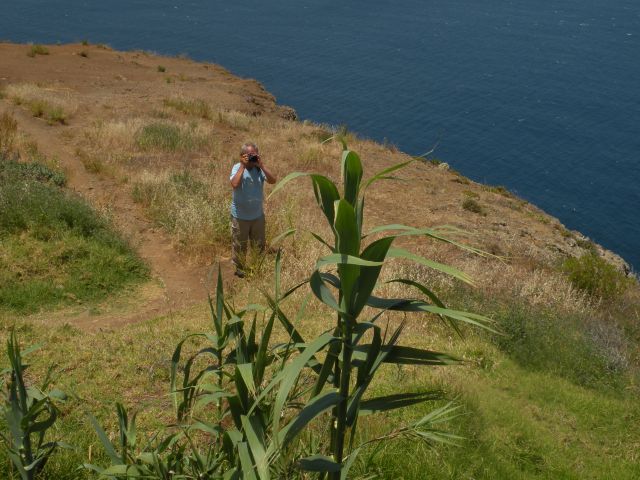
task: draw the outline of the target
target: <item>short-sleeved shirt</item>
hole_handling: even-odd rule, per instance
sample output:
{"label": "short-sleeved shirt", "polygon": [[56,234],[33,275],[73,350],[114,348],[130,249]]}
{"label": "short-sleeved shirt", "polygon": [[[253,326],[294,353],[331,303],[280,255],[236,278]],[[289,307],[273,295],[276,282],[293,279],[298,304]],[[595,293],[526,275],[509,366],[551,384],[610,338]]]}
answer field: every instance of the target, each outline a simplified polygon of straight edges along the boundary
{"label": "short-sleeved shirt", "polygon": [[[263,215],[263,187],[266,177],[263,171],[257,167],[250,168],[252,169],[245,168],[240,185],[233,190],[231,206],[231,215],[240,220],[255,220]],[[230,177],[230,180],[234,177],[240,167],[241,163],[237,163],[233,166]]]}

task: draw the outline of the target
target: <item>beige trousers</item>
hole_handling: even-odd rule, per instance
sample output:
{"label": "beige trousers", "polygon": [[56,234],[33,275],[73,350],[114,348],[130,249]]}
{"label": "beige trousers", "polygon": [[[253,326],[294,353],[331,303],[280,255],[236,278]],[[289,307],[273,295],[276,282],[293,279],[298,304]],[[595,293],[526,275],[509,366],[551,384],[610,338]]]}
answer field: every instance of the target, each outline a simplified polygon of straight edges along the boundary
{"label": "beige trousers", "polygon": [[250,241],[263,251],[265,247],[265,218],[264,215],[257,219],[248,221],[238,219],[232,216],[231,221],[232,245],[232,259],[237,268],[243,268],[248,242]]}

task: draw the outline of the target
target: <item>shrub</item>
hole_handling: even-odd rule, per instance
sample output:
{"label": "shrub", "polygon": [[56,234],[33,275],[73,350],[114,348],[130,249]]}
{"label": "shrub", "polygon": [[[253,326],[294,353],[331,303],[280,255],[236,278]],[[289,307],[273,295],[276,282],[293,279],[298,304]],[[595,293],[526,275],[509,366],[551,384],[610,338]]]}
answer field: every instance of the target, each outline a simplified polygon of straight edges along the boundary
{"label": "shrub", "polygon": [[166,71],[166,68],[164,66],[160,65],[157,66],[157,71],[162,73]]}
{"label": "shrub", "polygon": [[31,45],[26,55],[33,58],[37,55],[49,55],[49,52],[47,48],[43,46],[38,44],[33,44],[35,45]]}
{"label": "shrub", "polygon": [[633,279],[629,277],[595,253],[591,251],[578,258],[571,257],[564,261],[561,267],[562,271],[567,275],[573,285],[595,297],[607,301],[613,301],[624,293],[633,283]]}
{"label": "shrub", "polygon": [[480,204],[472,198],[467,198],[463,201],[462,206],[464,209],[474,213],[483,215],[485,214],[484,210]]}

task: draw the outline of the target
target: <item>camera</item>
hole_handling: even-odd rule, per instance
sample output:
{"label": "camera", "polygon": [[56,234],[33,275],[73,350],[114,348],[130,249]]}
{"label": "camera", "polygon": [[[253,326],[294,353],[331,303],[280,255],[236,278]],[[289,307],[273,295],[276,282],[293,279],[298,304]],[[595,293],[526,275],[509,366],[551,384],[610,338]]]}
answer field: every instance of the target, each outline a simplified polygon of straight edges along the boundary
{"label": "camera", "polygon": [[257,163],[258,161],[258,155],[252,154],[251,153],[248,157],[248,161],[253,163]]}

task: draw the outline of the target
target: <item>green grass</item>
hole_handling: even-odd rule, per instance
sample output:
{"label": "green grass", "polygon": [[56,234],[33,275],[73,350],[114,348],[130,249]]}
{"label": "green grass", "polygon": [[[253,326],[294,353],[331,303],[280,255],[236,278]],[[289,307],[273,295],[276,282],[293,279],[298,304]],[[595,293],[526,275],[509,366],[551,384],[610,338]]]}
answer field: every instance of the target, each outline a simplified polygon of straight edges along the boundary
{"label": "green grass", "polygon": [[163,101],[164,105],[175,109],[183,113],[205,119],[211,119],[213,114],[210,105],[203,100],[199,99],[170,98]]}
{"label": "green grass", "polygon": [[32,313],[46,307],[98,301],[129,284],[140,281],[147,276],[147,269],[131,249],[86,202],[60,187],[65,183],[64,175],[39,163],[21,163],[5,160],[0,162],[0,183],[4,186],[0,191],[0,238],[2,245],[0,252],[0,309],[22,313]]}
{"label": "green grass", "polygon": [[[445,389],[448,398],[461,405],[460,416],[441,427],[463,437],[459,446],[436,445],[433,449],[418,441],[391,441],[377,452],[372,448],[364,449],[353,474],[376,473],[383,479],[422,480],[426,478],[459,479],[635,479],[640,473],[636,455],[640,432],[631,426],[640,422],[640,405],[635,391],[626,388],[619,391],[581,386],[556,371],[547,371],[524,364],[511,353],[494,345],[495,339],[466,335],[453,353],[468,360],[466,365],[430,372],[409,367],[400,369],[387,367],[371,395],[394,393],[401,384],[403,390]],[[55,435],[77,448],[58,452],[47,467],[45,479],[85,479],[89,474],[75,467],[87,461],[90,450],[93,463],[108,463],[96,437],[85,417],[86,410],[93,412],[109,432],[115,432],[114,401],[121,401],[139,412],[139,432],[154,432],[173,415],[168,394],[170,359],[175,344],[186,334],[210,328],[206,306],[200,304],[189,311],[93,335],[84,335],[69,326],[37,328],[26,322],[18,329],[23,345],[44,343],[42,351],[29,357],[31,375],[41,377],[49,363],[56,363],[63,374],[56,383],[58,387],[75,396],[63,407],[63,414]],[[440,403],[429,403],[392,414],[361,418],[362,435],[378,436],[425,414]],[[429,341],[441,346],[450,341],[443,328],[433,322],[427,327]],[[319,311],[316,316],[305,318],[301,328],[311,328],[324,320]],[[0,449],[0,476],[8,477],[8,461]],[[531,360],[547,353],[534,350]],[[11,324],[7,321],[0,327],[5,333]]]}
{"label": "green grass", "polygon": [[199,135],[190,128],[182,128],[178,125],[167,122],[153,122],[142,127],[136,134],[136,143],[141,150],[148,151],[158,151],[171,152],[190,151],[198,149],[206,145],[208,141],[205,137]]}
{"label": "green grass", "polygon": [[30,46],[29,50],[27,52],[27,56],[34,58],[37,55],[49,55],[49,52],[47,48],[43,46],[38,44],[35,44]]}
{"label": "green grass", "polygon": [[[358,473],[379,472],[382,478],[412,480],[429,478],[474,479],[628,479],[639,478],[640,465],[636,460],[637,443],[640,439],[637,430],[628,428],[640,420],[640,406],[631,395],[620,398],[577,386],[555,375],[529,371],[498,355],[495,368],[487,372],[474,373],[461,368],[450,381],[454,386],[451,396],[457,396],[462,407],[459,416],[444,427],[463,437],[459,446],[441,446],[431,449],[418,442],[401,441],[389,443],[377,453],[370,449],[362,455]],[[431,407],[415,408],[409,415],[416,418]],[[385,425],[374,425],[372,434],[385,432]],[[386,424],[401,421],[391,417]]]}

